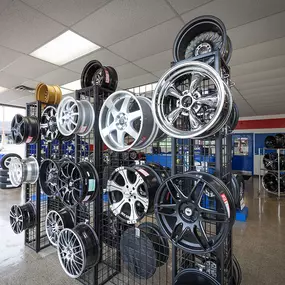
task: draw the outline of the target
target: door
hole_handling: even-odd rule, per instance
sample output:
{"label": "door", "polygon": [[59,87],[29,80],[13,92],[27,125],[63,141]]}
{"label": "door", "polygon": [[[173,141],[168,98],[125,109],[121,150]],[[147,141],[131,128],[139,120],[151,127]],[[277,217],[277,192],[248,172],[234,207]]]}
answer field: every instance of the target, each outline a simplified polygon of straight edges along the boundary
{"label": "door", "polygon": [[253,173],[253,134],[247,134],[249,133],[245,134],[235,134],[232,136],[233,148],[233,152],[232,169],[234,173],[240,173],[246,175],[252,175]]}

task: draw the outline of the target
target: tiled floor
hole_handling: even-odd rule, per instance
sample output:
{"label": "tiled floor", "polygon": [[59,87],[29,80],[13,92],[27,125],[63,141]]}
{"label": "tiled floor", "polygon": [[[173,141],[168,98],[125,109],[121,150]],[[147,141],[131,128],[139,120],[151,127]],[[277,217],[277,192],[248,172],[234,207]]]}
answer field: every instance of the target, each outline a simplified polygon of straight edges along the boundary
{"label": "tiled floor", "polygon": [[[285,256],[285,200],[278,201],[274,198],[269,198],[263,195],[258,199],[257,190],[257,179],[247,181],[246,189],[246,203],[249,208],[249,216],[246,223],[236,222],[234,229],[234,252],[238,259],[241,265],[243,273],[243,285],[281,285],[285,284],[285,272],[284,268]],[[6,191],[0,189],[0,285],[13,285],[79,285],[80,283],[66,276],[62,270],[58,261],[56,253],[52,247],[38,254],[29,249],[24,247],[24,234],[16,235],[11,230],[8,218],[11,205],[15,203],[21,203],[21,189]]]}

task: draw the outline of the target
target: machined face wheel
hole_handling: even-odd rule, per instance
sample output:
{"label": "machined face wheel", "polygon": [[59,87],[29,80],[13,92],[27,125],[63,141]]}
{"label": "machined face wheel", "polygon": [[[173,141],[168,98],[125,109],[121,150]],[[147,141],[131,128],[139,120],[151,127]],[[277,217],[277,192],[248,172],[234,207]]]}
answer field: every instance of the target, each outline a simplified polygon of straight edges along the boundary
{"label": "machined face wheel", "polygon": [[74,226],[74,217],[72,213],[68,209],[64,208],[58,212],[53,210],[51,211],[47,214],[45,223],[46,231],[47,236],[50,242],[53,246],[57,246],[58,244],[58,238],[61,231],[65,228],[73,228]]}
{"label": "machined face wheel", "polygon": [[23,181],[23,166],[20,159],[18,158],[12,158],[10,162],[9,169],[9,178],[13,186],[17,187],[21,185]]}
{"label": "machined face wheel", "polygon": [[116,91],[106,99],[100,111],[99,120],[99,126],[100,134],[105,144],[111,149],[115,151],[125,151],[131,148],[138,150],[149,146],[155,139],[158,133],[158,129],[153,119],[151,108],[150,100],[144,97],[138,97],[127,91]]}
{"label": "machined face wheel", "polygon": [[17,234],[18,234],[25,230],[34,226],[35,225],[36,215],[34,206],[31,202],[27,202],[26,204],[20,206],[16,205],[12,205],[10,212],[10,222],[12,230]]}
{"label": "machined face wheel", "polygon": [[38,140],[39,136],[39,123],[37,117],[33,116],[25,117],[19,114],[16,114],[12,120],[11,125],[11,133],[13,141],[17,144],[28,143],[32,144],[36,142]]}
{"label": "machined face wheel", "polygon": [[48,196],[53,196],[57,195],[59,187],[59,177],[58,179],[59,173],[59,168],[58,164],[54,161],[49,159],[45,159],[41,164],[40,169],[39,180],[40,186],[43,192]]}
{"label": "machined face wheel", "polygon": [[58,246],[57,248],[59,260],[63,269],[68,276],[72,278],[77,278],[81,276],[87,269],[95,265],[99,262],[100,254],[100,247],[98,238],[95,232],[91,226],[86,224],[78,224],[75,228],[71,229],[66,228],[62,230],[59,236],[58,241]]}
{"label": "machined face wheel", "polygon": [[263,162],[264,166],[267,170],[278,170],[278,154],[276,153],[266,153],[263,158]]}
{"label": "machined face wheel", "polygon": [[107,183],[106,189],[109,195],[110,209],[116,217],[129,224],[134,224],[143,218],[146,213],[153,211],[153,199],[156,191],[161,181],[156,173],[150,168],[143,166],[136,166],[132,167],[119,167],[112,173]]}
{"label": "machined face wheel", "polygon": [[[191,172],[184,174],[179,174],[171,177],[164,181],[158,190],[155,199],[155,212],[158,223],[165,233],[177,247],[192,253],[204,253],[211,252],[219,247],[225,240],[235,218],[235,206],[233,198],[224,184],[218,179],[211,175],[200,172]],[[214,197],[207,197],[206,193],[206,189],[212,192]]]}
{"label": "machined face wheel", "polygon": [[42,135],[47,142],[51,142],[57,138],[59,133],[56,122],[56,108],[51,106],[49,106],[45,108],[42,114],[41,119],[40,127],[41,129]]}
{"label": "machined face wheel", "polygon": [[94,110],[90,102],[85,100],[76,100],[70,96],[66,96],[60,103],[57,110],[56,117],[57,127],[61,134],[65,136],[69,136],[74,134],[78,134],[80,136],[86,136],[92,129],[94,124],[95,116]]}
{"label": "machined face wheel", "polygon": [[[182,62],[177,64],[166,72],[159,81],[153,95],[152,104],[152,108],[155,120],[161,130],[170,136],[178,138],[195,138],[201,136],[214,127],[220,119],[224,106],[226,94],[223,81],[215,70],[204,62]],[[179,87],[181,80],[188,80],[188,88],[182,92]],[[203,80],[212,87],[206,92],[203,88]]]}

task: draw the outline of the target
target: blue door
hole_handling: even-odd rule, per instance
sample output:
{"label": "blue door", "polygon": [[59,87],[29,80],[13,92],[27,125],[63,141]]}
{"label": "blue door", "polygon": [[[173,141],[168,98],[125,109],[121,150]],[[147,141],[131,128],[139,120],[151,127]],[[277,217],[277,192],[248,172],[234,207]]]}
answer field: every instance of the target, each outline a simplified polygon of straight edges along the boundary
{"label": "blue door", "polygon": [[241,173],[247,175],[252,175],[253,173],[253,140],[253,135],[251,132],[250,134],[246,133],[247,134],[235,134],[232,136],[233,148],[233,155],[232,168],[234,173]]}

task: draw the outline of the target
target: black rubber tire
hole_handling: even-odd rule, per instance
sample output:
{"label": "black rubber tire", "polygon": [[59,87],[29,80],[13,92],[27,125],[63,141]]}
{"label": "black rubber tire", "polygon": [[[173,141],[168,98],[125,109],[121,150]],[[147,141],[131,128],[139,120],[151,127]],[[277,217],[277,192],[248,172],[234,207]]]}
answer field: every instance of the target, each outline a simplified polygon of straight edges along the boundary
{"label": "black rubber tire", "polygon": [[5,169],[0,169],[0,176],[10,177],[9,176],[9,171]]}
{"label": "black rubber tire", "polygon": [[10,183],[2,183],[1,181],[0,185],[0,189],[11,189],[18,188],[14,186]]}
{"label": "black rubber tire", "polygon": [[11,157],[15,157],[21,159],[22,159],[21,156],[17,155],[19,154],[14,153],[10,153],[5,155],[1,158],[0,164],[2,169],[7,170],[9,169],[5,166],[5,165],[4,163],[6,159],[10,158]]}
{"label": "black rubber tire", "polygon": [[11,183],[10,180],[9,176],[0,176],[0,183]]}

